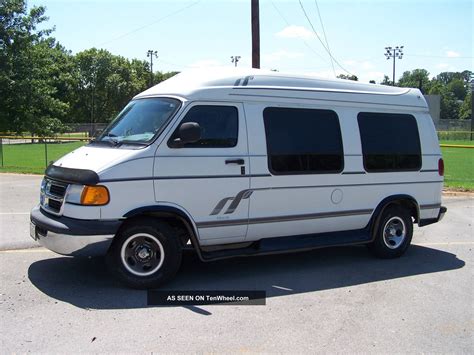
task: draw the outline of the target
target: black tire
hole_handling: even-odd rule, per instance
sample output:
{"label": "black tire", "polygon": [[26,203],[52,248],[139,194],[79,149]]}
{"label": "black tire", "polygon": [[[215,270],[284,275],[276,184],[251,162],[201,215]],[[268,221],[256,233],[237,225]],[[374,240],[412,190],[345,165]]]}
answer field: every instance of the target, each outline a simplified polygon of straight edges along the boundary
{"label": "black tire", "polygon": [[387,259],[399,257],[405,253],[411,243],[413,232],[413,222],[410,213],[405,209],[397,205],[387,206],[383,212],[376,230],[374,230],[374,241],[368,245],[369,250],[376,256],[380,258]]}
{"label": "black tire", "polygon": [[156,288],[162,285],[174,277],[180,267],[182,258],[182,247],[179,239],[171,226],[163,222],[153,218],[138,218],[130,222],[116,235],[107,255],[107,263],[111,271],[121,282],[130,287],[140,289],[145,289]]}

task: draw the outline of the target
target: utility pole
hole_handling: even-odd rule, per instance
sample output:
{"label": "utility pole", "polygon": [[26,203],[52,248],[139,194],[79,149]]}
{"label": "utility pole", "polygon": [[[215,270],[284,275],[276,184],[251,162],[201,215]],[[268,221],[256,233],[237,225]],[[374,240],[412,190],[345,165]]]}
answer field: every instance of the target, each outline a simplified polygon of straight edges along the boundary
{"label": "utility pole", "polygon": [[231,62],[234,63],[235,67],[237,67],[237,63],[238,63],[241,57],[242,56],[231,56]]}
{"label": "utility pole", "polygon": [[151,58],[150,59],[150,86],[153,86],[153,56],[156,58],[158,58],[157,53],[157,51],[149,50],[147,52],[147,57]]}
{"label": "utility pole", "polygon": [[386,52],[385,55],[387,59],[388,60],[392,58],[393,58],[393,86],[395,86],[395,61],[398,56],[398,59],[402,59],[403,55],[403,50],[404,46],[396,46],[395,48],[389,47],[385,47]]}
{"label": "utility pole", "polygon": [[259,0],[251,0],[251,18],[252,40],[252,68],[260,68],[260,42],[259,19]]}

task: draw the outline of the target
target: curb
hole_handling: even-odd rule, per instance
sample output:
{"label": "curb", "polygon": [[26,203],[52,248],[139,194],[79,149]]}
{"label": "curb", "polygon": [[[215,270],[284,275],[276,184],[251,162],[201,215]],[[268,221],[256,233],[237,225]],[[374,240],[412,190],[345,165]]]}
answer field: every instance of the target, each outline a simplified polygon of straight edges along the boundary
{"label": "curb", "polygon": [[4,176],[2,175],[9,176],[23,176],[40,177],[44,175],[44,174],[25,173],[21,173],[7,172],[0,172],[0,176]]}
{"label": "curb", "polygon": [[443,190],[442,193],[443,196],[450,197],[469,197],[474,198],[474,192],[466,191],[447,190]]}

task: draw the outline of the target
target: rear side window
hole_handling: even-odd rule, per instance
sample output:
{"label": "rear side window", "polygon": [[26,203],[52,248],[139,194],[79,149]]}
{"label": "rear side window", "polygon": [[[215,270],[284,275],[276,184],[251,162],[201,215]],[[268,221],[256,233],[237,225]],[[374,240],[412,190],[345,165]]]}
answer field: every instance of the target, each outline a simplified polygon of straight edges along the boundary
{"label": "rear side window", "polygon": [[[180,125],[187,122],[195,122],[199,124],[201,128],[201,138],[198,142],[185,144],[183,148],[218,148],[233,147],[237,145],[238,137],[238,108],[231,106],[199,105],[191,108],[181,122]],[[179,126],[170,139],[168,145],[171,147],[174,139],[179,137]]]}
{"label": "rear side window", "polygon": [[369,172],[404,171],[419,170],[421,167],[421,152],[418,128],[416,120],[412,115],[402,114],[378,113],[358,113],[358,123],[360,132],[365,170]]}
{"label": "rear side window", "polygon": [[341,134],[338,116],[334,111],[327,110],[284,108],[268,107],[263,112],[269,163],[269,169],[274,175],[297,174],[317,174],[342,172],[343,168],[343,150]]}

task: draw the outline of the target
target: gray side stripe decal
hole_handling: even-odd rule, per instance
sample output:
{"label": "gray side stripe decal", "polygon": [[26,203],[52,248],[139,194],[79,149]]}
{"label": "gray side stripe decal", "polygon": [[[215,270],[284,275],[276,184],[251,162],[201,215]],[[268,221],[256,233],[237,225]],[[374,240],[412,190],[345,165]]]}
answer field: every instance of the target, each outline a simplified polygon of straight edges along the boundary
{"label": "gray side stripe decal", "polygon": [[[255,97],[276,98],[291,99],[300,100],[304,100],[299,97],[286,96],[280,95],[274,95],[252,94],[230,93],[229,92],[229,96],[246,96]],[[369,104],[381,106],[387,106],[387,104],[381,103],[377,103],[368,101],[364,101],[348,100],[347,101],[331,99],[315,98],[307,98],[309,97],[303,99],[306,100],[317,101],[340,102],[347,102],[354,103]],[[418,108],[422,112],[428,112],[427,108],[420,106],[412,105],[392,104],[392,103],[388,106],[409,107],[414,108]],[[256,89],[253,87],[245,88],[239,87],[235,87],[232,89]]]}
{"label": "gray side stripe decal", "polygon": [[210,214],[211,215],[216,215],[220,213],[225,205],[228,201],[231,201],[235,198],[231,197],[227,197],[218,202],[218,203]]}
{"label": "gray side stripe decal", "polygon": [[225,213],[226,214],[230,214],[234,212],[242,199],[248,199],[251,195],[254,192],[251,190],[244,190],[239,192]]}
{"label": "gray side stripe decal", "polygon": [[441,206],[441,204],[429,204],[425,205],[420,205],[419,208],[422,209],[433,209],[440,208]]}
{"label": "gray side stripe decal", "polygon": [[227,202],[232,201],[232,202],[224,214],[230,214],[234,212],[240,203],[242,199],[248,199],[251,195],[253,192],[253,190],[241,190],[235,197],[227,197],[219,201],[213,210],[210,215],[215,215],[219,214],[227,203]]}
{"label": "gray side stripe decal", "polygon": [[240,225],[250,224],[271,223],[293,221],[318,219],[357,215],[366,215],[372,213],[373,209],[364,209],[360,210],[352,210],[336,212],[328,212],[309,214],[292,215],[282,216],[263,217],[246,219],[240,219],[203,222],[196,223],[198,228],[207,228],[227,226]]}
{"label": "gray side stripe decal", "polygon": [[114,179],[103,179],[99,181],[104,183],[108,182],[115,182],[134,181],[157,180],[175,180],[198,179],[208,179],[231,178],[243,178],[266,177],[270,177],[273,175],[267,174],[250,174],[246,175],[207,175],[185,176],[167,176],[145,177],[118,178]]}

